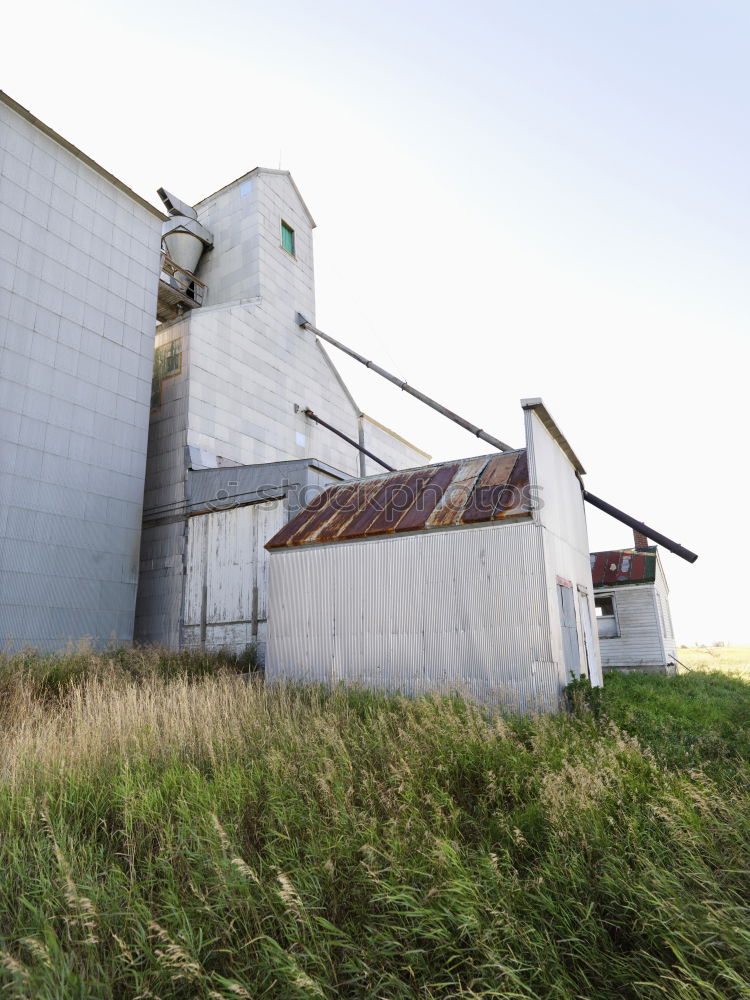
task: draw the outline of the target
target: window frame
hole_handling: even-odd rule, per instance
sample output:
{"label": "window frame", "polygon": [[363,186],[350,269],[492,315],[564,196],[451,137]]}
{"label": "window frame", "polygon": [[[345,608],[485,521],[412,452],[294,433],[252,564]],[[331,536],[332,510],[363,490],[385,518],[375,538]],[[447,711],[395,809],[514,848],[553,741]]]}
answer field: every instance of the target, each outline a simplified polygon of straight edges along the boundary
{"label": "window frame", "polygon": [[[595,615],[595,619],[597,627],[597,633],[599,640],[621,638],[621,632],[617,604],[616,594],[612,592],[599,593],[595,592],[594,595]],[[598,608],[597,601],[601,599],[606,599],[611,601],[613,615],[596,615]],[[612,620],[614,623],[614,633],[611,635],[602,635],[599,629],[599,623],[603,620]]]}
{"label": "window frame", "polygon": [[[296,236],[294,228],[282,218],[280,227],[281,239],[280,245],[282,250],[295,260],[297,259],[296,254]],[[291,251],[284,244],[285,231],[289,233],[291,237]]]}

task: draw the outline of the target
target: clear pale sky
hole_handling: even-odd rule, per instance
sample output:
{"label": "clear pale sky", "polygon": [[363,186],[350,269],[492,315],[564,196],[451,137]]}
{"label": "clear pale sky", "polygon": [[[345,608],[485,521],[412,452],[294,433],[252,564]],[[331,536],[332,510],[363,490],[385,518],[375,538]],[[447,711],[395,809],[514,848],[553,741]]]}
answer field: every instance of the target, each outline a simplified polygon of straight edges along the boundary
{"label": "clear pale sky", "polygon": [[[511,444],[524,440],[519,398],[541,395],[586,467],[586,487],[700,553],[694,566],[663,552],[679,640],[750,642],[747,422],[750,44],[750,5],[746,2],[531,0],[456,3],[258,2],[13,3],[5,13],[1,88],[152,202],[160,184],[192,203],[257,165],[290,169],[316,220],[317,324]],[[482,453],[481,443],[347,359],[336,358],[361,407],[440,459]],[[588,508],[592,550],[632,544],[629,529]]]}

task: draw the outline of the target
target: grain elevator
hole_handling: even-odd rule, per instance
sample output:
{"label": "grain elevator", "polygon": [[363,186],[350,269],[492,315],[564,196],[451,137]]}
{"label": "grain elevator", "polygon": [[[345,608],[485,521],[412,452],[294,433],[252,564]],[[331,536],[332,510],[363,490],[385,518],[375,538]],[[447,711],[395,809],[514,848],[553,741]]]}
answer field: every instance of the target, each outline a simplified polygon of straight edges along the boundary
{"label": "grain elevator", "polygon": [[262,660],[266,641],[267,540],[321,487],[372,471],[362,453],[305,415],[309,409],[349,437],[400,467],[423,464],[428,456],[383,426],[362,414],[322,345],[296,322],[297,312],[314,318],[313,217],[288,171],[255,168],[191,208],[163,189],[159,190],[170,218],[165,222],[145,496],[140,575],[135,631],[137,641],[240,650],[253,643]]}
{"label": "grain elevator", "polygon": [[372,471],[363,455],[305,415],[310,411],[397,466],[422,464],[427,456],[361,412],[316,337],[296,326],[297,311],[314,318],[313,219],[288,171],[255,169],[193,206],[160,188],[162,212],[8,96],[0,94],[0,648],[60,649],[83,640],[99,647],[136,641],[240,649],[265,643],[266,540],[321,485]]}

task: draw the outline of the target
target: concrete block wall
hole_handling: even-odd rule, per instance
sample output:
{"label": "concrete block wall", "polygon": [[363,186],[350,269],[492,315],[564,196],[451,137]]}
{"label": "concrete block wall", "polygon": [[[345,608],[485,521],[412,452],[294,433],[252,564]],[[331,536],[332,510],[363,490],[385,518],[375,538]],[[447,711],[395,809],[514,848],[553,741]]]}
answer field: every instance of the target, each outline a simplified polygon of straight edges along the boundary
{"label": "concrete block wall", "polygon": [[[372,474],[380,468],[369,460],[362,463],[356,450],[304,416],[306,407],[398,468],[424,464],[430,457],[371,418],[363,418],[325,349],[295,323],[297,312],[315,321],[312,218],[288,172],[257,168],[196,205],[200,222],[213,233],[214,248],[203,255],[197,274],[208,286],[205,306],[190,316],[191,359],[188,443],[192,448],[243,464],[260,463],[313,456],[351,475]],[[282,248],[281,222],[295,229],[295,255]]]}
{"label": "concrete block wall", "polygon": [[9,99],[0,94],[0,645],[58,648],[78,639],[129,641],[132,636],[148,426],[161,216]]}
{"label": "concrete block wall", "polygon": [[149,516],[155,508],[184,499],[185,455],[190,383],[189,379],[191,342],[190,333],[190,317],[165,327],[158,327],[155,338],[155,353],[172,347],[180,357],[178,370],[161,379],[158,386],[152,385],[156,404],[151,410],[148,440],[148,459],[146,469],[146,487],[144,497],[144,515]]}
{"label": "concrete block wall", "polygon": [[[258,209],[262,221],[259,243],[259,266],[261,294],[277,316],[280,324],[284,324],[299,312],[314,324],[315,314],[313,244],[312,230],[315,224],[287,172],[262,171],[258,179]],[[290,256],[281,246],[281,224],[283,220],[295,231],[295,256]]]}
{"label": "concrete block wall", "polygon": [[[313,321],[315,308],[312,230],[315,224],[295,188],[288,172],[257,168],[196,205],[199,221],[213,234],[214,248],[204,254],[198,268],[198,277],[207,285],[206,306],[225,305],[262,296],[270,307],[285,315],[296,308]],[[295,230],[295,255],[291,256],[281,248],[281,225],[282,219]]]}
{"label": "concrete block wall", "polygon": [[330,366],[328,358],[312,336],[288,317],[285,324],[264,297],[261,301],[194,313],[190,322],[190,386],[188,444],[243,465],[296,459],[312,456],[352,476],[358,475],[359,462],[356,450],[304,416],[303,409],[309,407],[356,440],[358,429],[358,409]]}
{"label": "concrete block wall", "polygon": [[[297,311],[314,321],[313,221],[288,172],[257,168],[197,205],[199,220],[213,233],[214,249],[205,253],[197,272],[208,287],[205,306],[190,317],[190,391],[187,445],[244,465],[313,456],[353,476],[359,472],[357,451],[306,418],[301,411],[309,407],[356,440],[358,410],[326,352],[295,321]],[[295,253],[292,257],[281,245],[282,220],[295,230]]]}
{"label": "concrete block wall", "polygon": [[258,258],[259,228],[257,186],[251,173],[247,177],[229,185],[196,205],[200,222],[213,234],[214,248],[204,253],[198,268],[198,276],[208,287],[204,301],[205,307],[257,297],[260,293],[259,265]]}

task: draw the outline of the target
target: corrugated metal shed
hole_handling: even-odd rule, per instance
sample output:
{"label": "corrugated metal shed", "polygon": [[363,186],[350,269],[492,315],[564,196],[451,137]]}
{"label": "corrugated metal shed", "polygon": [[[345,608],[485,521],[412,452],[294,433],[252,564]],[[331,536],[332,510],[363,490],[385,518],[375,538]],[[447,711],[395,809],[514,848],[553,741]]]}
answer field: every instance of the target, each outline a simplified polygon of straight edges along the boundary
{"label": "corrugated metal shed", "polygon": [[321,545],[307,545],[278,549],[270,552],[268,680],[290,679],[310,683],[352,683],[415,695],[428,690],[459,690],[478,698],[498,699],[523,711],[554,710],[564,680],[552,654],[541,531],[530,518],[496,526],[483,525],[470,529],[427,531]]}
{"label": "corrugated metal shed", "polygon": [[[588,672],[593,683],[601,683],[598,641],[591,627],[595,611],[579,465],[546,411],[536,401],[525,410],[526,448],[390,473],[330,487],[268,541],[269,574],[267,679],[330,683],[343,682],[408,693],[456,690],[530,711],[555,709],[570,672]],[[564,584],[567,616],[562,622],[558,590]]]}
{"label": "corrugated metal shed", "polygon": [[656,545],[642,549],[628,549],[591,553],[592,578],[594,587],[609,587],[621,584],[652,583],[656,580]]}
{"label": "corrugated metal shed", "polygon": [[399,532],[408,532],[531,516],[528,494],[529,478],[526,449],[457,461],[367,478],[328,488],[269,541],[266,548],[273,549],[381,536]]}

